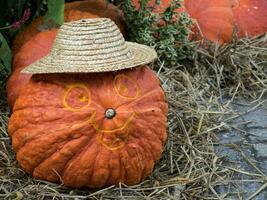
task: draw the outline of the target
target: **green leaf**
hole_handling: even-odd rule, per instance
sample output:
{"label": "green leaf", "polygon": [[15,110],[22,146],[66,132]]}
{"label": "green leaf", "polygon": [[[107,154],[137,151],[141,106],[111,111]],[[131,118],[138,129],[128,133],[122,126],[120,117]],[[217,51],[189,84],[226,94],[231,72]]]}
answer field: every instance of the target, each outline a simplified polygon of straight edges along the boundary
{"label": "green leaf", "polygon": [[64,22],[64,0],[47,0],[47,4],[48,10],[45,16],[45,20],[51,22],[51,21],[57,25],[62,25]]}
{"label": "green leaf", "polygon": [[7,42],[1,33],[0,34],[0,61],[4,67],[7,72],[11,72],[11,67],[12,53],[9,47]]}
{"label": "green leaf", "polygon": [[23,14],[23,8],[26,2],[26,0],[19,0],[21,1],[17,1],[17,8],[18,14],[18,18],[21,18]]}

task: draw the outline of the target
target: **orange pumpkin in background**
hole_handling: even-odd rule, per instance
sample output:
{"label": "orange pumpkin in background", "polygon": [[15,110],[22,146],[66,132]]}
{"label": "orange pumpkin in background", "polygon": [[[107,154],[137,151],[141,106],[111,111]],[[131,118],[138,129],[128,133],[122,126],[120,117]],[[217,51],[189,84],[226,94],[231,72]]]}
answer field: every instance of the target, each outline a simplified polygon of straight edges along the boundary
{"label": "orange pumpkin in background", "polygon": [[193,20],[193,38],[198,39],[206,38],[209,40],[222,44],[222,43],[231,41],[234,29],[233,24],[233,15],[229,0],[215,0],[217,1],[209,0],[185,0],[184,4],[187,11],[189,15]]}
{"label": "orange pumpkin in background", "polygon": [[240,39],[241,38],[246,36],[251,37],[257,36],[267,32],[267,0],[184,0],[184,5],[186,10],[190,16],[193,20],[194,24],[193,28],[193,32],[197,39],[206,38],[214,42],[218,42],[220,44],[231,41],[233,36],[235,28]]}
{"label": "orange pumpkin in background", "polygon": [[167,106],[164,93],[160,86],[160,82],[152,70],[145,66],[136,68],[109,73],[69,74],[50,74],[34,75],[29,82],[23,89],[16,102],[13,113],[10,119],[8,130],[12,140],[12,145],[17,154],[17,159],[22,168],[35,177],[54,182],[62,182],[67,186],[97,188],[110,185],[117,185],[121,182],[130,185],[138,183],[151,173],[155,162],[160,158],[166,138],[166,124]]}
{"label": "orange pumpkin in background", "polygon": [[[176,12],[187,12],[192,19],[193,23],[192,29],[192,33],[190,37],[194,40],[200,40],[204,38],[217,43],[222,44],[231,41],[235,30],[236,30],[240,39],[247,36],[250,37],[258,36],[267,32],[267,0],[183,0],[183,7],[176,10]],[[153,12],[158,13],[163,13],[170,5],[172,1],[170,0],[164,0],[160,1],[160,4],[156,4],[156,0],[152,0],[147,3],[149,7],[154,7]],[[132,0],[133,5],[138,9],[140,8],[139,0]]]}
{"label": "orange pumpkin in background", "polygon": [[265,0],[232,0],[233,4],[233,12],[235,25],[237,28],[239,37],[252,37],[256,36],[261,35],[267,32],[267,1]]}
{"label": "orange pumpkin in background", "polygon": [[21,73],[22,69],[40,59],[49,53],[56,36],[57,32],[57,29],[51,29],[53,30],[41,32],[36,35],[30,39],[29,40],[28,42],[23,45],[18,53],[14,55],[13,62],[13,71],[7,82],[7,87],[6,85],[7,93],[7,100],[10,108],[12,109],[14,105],[15,101],[21,90],[29,81],[31,77],[31,74],[23,74]]}
{"label": "orange pumpkin in background", "polygon": [[[86,0],[84,1],[78,1],[69,3],[65,3],[64,20],[66,22],[74,21],[85,18],[89,18],[106,17],[112,19],[118,26],[123,34],[125,34],[125,26],[122,12],[117,7],[110,3],[104,0]],[[49,29],[51,25],[45,23],[43,17],[39,17],[32,21],[30,25],[26,27],[26,28],[17,35],[13,43],[12,50],[15,55],[23,45],[32,37],[41,31],[45,31]]]}

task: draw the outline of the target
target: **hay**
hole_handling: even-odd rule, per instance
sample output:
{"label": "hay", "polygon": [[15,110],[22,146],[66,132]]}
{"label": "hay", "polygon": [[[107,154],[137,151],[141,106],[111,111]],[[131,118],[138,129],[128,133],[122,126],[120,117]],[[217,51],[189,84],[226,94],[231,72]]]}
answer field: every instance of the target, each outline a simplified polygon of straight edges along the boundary
{"label": "hay", "polygon": [[[215,155],[214,146],[218,144],[216,133],[227,128],[225,121],[235,118],[243,113],[235,113],[231,107],[231,102],[240,96],[249,98],[255,104],[255,108],[262,103],[262,97],[267,87],[267,75],[266,71],[267,61],[267,36],[251,40],[243,39],[220,47],[206,43],[206,48],[202,48],[200,44],[195,44],[190,58],[180,63],[175,67],[170,67],[161,62],[154,69],[162,81],[162,86],[166,92],[170,108],[169,116],[169,136],[162,159],[157,164],[151,176],[141,183],[130,187],[123,185],[117,187],[113,186],[100,190],[70,189],[60,185],[33,179],[21,170],[16,163],[14,153],[11,148],[10,141],[6,129],[9,115],[5,99],[1,98],[1,109],[0,120],[1,124],[0,137],[0,199],[74,199],[180,199],[226,199],[228,194],[219,194],[216,188],[220,185],[228,185],[233,182],[232,177],[237,173],[248,174],[252,179],[241,181],[257,181],[265,183],[249,198],[252,198],[266,188],[266,175],[259,172],[253,174],[231,166],[227,166],[223,164],[224,159]],[[247,158],[248,163],[254,164]],[[1,86],[2,92],[5,87]]]}

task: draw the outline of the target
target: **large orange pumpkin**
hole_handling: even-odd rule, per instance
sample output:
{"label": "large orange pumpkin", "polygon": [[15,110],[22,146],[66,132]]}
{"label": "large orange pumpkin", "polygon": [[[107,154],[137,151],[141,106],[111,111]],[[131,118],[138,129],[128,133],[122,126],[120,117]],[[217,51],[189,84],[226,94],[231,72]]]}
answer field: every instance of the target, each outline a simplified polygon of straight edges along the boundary
{"label": "large orange pumpkin", "polygon": [[[117,25],[121,30],[124,35],[125,31],[124,26],[124,21],[122,13],[118,8],[104,0],[87,0],[83,1],[78,1],[65,4],[64,21],[67,22],[74,21],[85,18],[106,17],[112,19]],[[28,26],[21,32],[17,35],[13,43],[12,50],[15,55],[23,45],[32,37],[38,33],[49,29],[49,24],[45,24],[43,17],[39,17],[31,22],[32,23]]]}
{"label": "large orange pumpkin", "polygon": [[33,75],[29,83],[24,87],[15,104],[13,113],[10,119],[8,130],[12,140],[12,145],[17,154],[17,159],[21,167],[35,177],[54,182],[62,181],[67,186],[96,188],[116,184],[120,182],[130,185],[138,183],[150,174],[156,161],[160,158],[166,138],[166,124],[167,106],[164,93],[156,76],[147,66],[124,70],[112,73],[80,74],[61,74]]}
{"label": "large orange pumpkin", "polygon": [[31,38],[28,42],[23,45],[18,53],[14,55],[13,62],[13,71],[7,82],[7,98],[9,106],[12,109],[16,99],[19,94],[21,90],[30,79],[31,78],[31,74],[21,74],[22,69],[40,59],[49,53],[56,36],[57,31],[56,29],[52,29],[53,30],[38,33],[37,35]]}

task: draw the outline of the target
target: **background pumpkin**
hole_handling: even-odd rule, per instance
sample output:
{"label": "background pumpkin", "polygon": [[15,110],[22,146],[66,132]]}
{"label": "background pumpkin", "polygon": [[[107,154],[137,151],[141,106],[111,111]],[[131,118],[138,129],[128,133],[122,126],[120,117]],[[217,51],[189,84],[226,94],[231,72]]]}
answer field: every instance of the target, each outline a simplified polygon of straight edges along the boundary
{"label": "background pumpkin", "polygon": [[[74,21],[85,18],[106,17],[112,19],[118,26],[123,34],[125,34],[124,23],[122,12],[115,6],[111,4],[104,0],[87,0],[83,1],[78,1],[69,3],[65,3],[64,20],[66,22]],[[46,24],[43,17],[39,17],[32,21],[31,24],[18,34],[14,40],[12,47],[13,53],[16,54],[23,45],[32,37],[38,33],[49,29],[51,25]]]}
{"label": "background pumpkin", "polygon": [[218,0],[214,1],[210,0],[185,0],[184,3],[185,8],[188,13],[193,20],[193,27],[192,29],[193,33],[192,37],[196,39],[200,39],[204,37],[214,42],[217,42],[221,44],[225,42],[229,42],[232,38],[233,32],[233,15],[229,0]]}
{"label": "background pumpkin", "polygon": [[257,36],[263,34],[267,32],[267,1],[265,0],[199,0],[184,0],[184,5],[186,10],[195,23],[194,22],[193,32],[198,39],[204,37],[214,42],[223,43],[231,41],[235,27],[238,34],[239,38],[246,37],[246,36],[251,37]]}
{"label": "background pumpkin", "polygon": [[[60,74],[34,75],[18,97],[9,124],[8,130],[12,140],[12,145],[17,154],[17,159],[22,168],[35,177],[58,183],[62,179],[65,185],[73,187],[82,187],[97,188],[122,182],[128,185],[136,184],[150,174],[156,161],[160,158],[166,138],[166,124],[167,106],[164,93],[156,76],[148,67],[141,67],[129,70],[124,70],[114,73],[80,74]],[[116,112],[106,112],[112,108]]]}
{"label": "background pumpkin", "polygon": [[267,32],[267,1],[265,0],[232,0],[233,6],[234,21],[238,31],[238,36],[242,38],[247,36],[250,37],[261,35]]}
{"label": "background pumpkin", "polygon": [[[182,12],[186,11],[193,20],[192,33],[190,37],[191,39],[198,40],[205,38],[211,41],[216,42],[220,44],[231,41],[235,30],[236,29],[239,39],[247,36],[250,37],[258,36],[267,32],[267,1],[265,0],[193,0],[184,0],[183,3],[184,4],[182,8],[178,8],[175,12]],[[156,0],[148,1],[148,7],[154,7],[153,12],[158,13],[163,13],[170,5],[172,1],[170,0],[166,0],[160,1],[160,4],[156,4]],[[139,0],[132,0],[133,5],[138,9],[140,8]]]}
{"label": "background pumpkin", "polygon": [[13,71],[7,82],[6,88],[7,90],[7,100],[10,108],[12,109],[14,105],[16,99],[21,90],[29,80],[31,78],[31,74],[21,74],[22,69],[38,60],[48,54],[56,37],[57,29],[51,29],[53,30],[41,32],[36,35],[29,40],[28,42],[23,45],[18,53],[14,55],[13,62],[12,67],[13,65]]}

